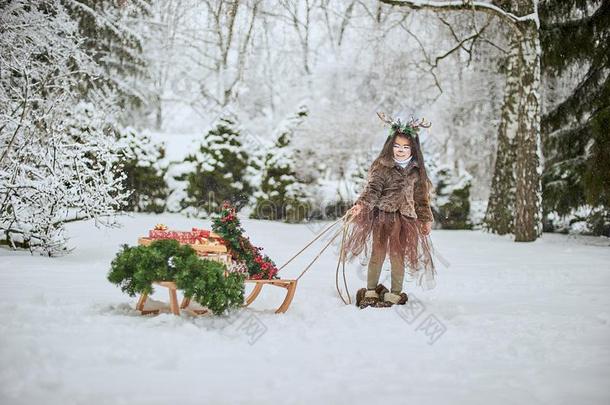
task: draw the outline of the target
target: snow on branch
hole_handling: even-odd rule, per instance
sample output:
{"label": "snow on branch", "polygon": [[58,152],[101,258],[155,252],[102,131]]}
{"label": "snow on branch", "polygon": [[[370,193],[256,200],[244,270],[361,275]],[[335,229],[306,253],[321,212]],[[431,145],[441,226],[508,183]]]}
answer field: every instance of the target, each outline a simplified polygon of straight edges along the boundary
{"label": "snow on branch", "polygon": [[113,132],[117,107],[115,94],[102,88],[85,92],[81,83],[97,80],[101,68],[82,48],[84,38],[79,36],[77,25],[59,0],[49,0],[34,8],[27,2],[15,2],[11,13],[0,14],[0,26],[12,26],[13,30],[0,30],[0,72],[7,72],[0,81],[0,105],[5,106],[0,116],[0,231],[4,240],[12,247],[25,247],[53,256],[69,252],[64,224],[70,221],[91,217],[97,224],[116,214],[126,201],[128,193],[123,186],[124,174],[120,171],[119,152]]}
{"label": "snow on branch", "polygon": [[379,0],[383,3],[391,5],[408,7],[414,9],[425,9],[435,11],[458,10],[471,10],[488,13],[499,17],[513,24],[521,22],[534,21],[537,27],[540,27],[537,11],[523,16],[518,16],[503,9],[493,4],[479,1],[454,0],[450,1],[416,0]]}

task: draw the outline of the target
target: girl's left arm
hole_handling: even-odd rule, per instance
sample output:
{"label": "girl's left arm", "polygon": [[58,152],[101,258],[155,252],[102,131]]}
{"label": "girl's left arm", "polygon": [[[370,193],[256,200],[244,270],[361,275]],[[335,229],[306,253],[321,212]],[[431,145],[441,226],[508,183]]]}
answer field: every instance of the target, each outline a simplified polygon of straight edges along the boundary
{"label": "girl's left arm", "polygon": [[434,217],[430,205],[430,196],[428,191],[428,188],[423,185],[423,180],[419,179],[415,182],[414,193],[414,199],[415,211],[418,219],[422,222],[434,222]]}

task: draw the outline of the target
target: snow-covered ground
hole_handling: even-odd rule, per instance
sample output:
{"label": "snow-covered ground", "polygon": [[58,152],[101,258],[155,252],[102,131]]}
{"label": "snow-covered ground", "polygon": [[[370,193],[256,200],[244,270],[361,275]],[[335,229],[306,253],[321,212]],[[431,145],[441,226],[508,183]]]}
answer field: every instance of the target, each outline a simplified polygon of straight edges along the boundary
{"label": "snow-covered ground", "polygon": [[[336,253],[329,249],[301,280],[290,311],[280,316],[272,313],[282,300],[282,291],[265,290],[251,308],[240,310],[228,319],[168,315],[141,317],[134,309],[135,301],[105,279],[109,264],[122,243],[135,244],[136,238],[160,221],[178,230],[210,225],[177,215],[138,215],[122,218],[123,229],[96,229],[90,222],[69,225],[74,253],[51,259],[0,248],[0,404],[175,404],[296,403],[361,404],[387,400],[401,404],[610,404],[610,251],[608,239],[546,234],[534,243],[514,243],[511,239],[476,231],[433,231],[433,243],[450,267],[438,266],[437,289],[425,292],[415,288],[412,280],[405,285],[412,306],[362,310],[342,304],[335,291]],[[248,236],[280,265],[314,236],[310,226],[242,220]],[[348,282],[352,293],[364,285],[365,273],[357,262],[350,265]],[[313,251],[283,269],[282,278],[295,278],[312,257]],[[154,299],[166,301],[166,290],[159,288]],[[389,271],[382,272],[382,280],[389,284]]]}

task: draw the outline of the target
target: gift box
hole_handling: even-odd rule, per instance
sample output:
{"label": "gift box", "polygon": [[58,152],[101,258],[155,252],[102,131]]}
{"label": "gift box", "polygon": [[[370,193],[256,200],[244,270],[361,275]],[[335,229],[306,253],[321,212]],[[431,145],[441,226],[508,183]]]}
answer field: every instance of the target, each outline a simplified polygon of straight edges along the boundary
{"label": "gift box", "polygon": [[199,239],[204,239],[213,240],[223,244],[225,243],[224,239],[219,235],[209,230],[202,229],[196,228],[192,228],[192,231],[193,235]]}
{"label": "gift box", "polygon": [[182,244],[187,244],[194,248],[199,253],[211,252],[220,253],[228,252],[224,240],[217,234],[209,230],[192,227],[191,231],[183,231],[169,230],[164,224],[157,224],[153,229],[148,231],[148,238],[143,238],[151,241],[161,239],[171,239],[176,240]]}
{"label": "gift box", "polygon": [[188,243],[196,239],[191,232],[178,231],[168,230],[156,230],[154,229],[149,231],[149,238],[154,239],[173,239],[177,240],[181,242]]}
{"label": "gift box", "polygon": [[[180,242],[180,243],[189,245],[194,249],[198,256],[203,256],[223,254],[229,257],[231,256],[227,254],[227,247],[222,244],[218,242],[212,243],[204,242],[206,243],[186,243]],[[155,240],[147,237],[140,237],[138,240],[138,244],[147,246]]]}
{"label": "gift box", "polygon": [[211,237],[212,232],[208,230],[196,228],[192,228],[191,232],[194,236],[202,238],[207,238]]}

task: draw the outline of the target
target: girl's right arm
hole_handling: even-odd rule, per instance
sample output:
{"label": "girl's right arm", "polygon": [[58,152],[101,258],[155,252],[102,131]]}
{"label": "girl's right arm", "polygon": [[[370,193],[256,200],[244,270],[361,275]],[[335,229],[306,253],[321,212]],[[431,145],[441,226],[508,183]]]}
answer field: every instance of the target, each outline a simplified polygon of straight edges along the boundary
{"label": "girl's right arm", "polygon": [[370,171],[367,182],[361,194],[355,202],[354,207],[358,206],[361,208],[356,208],[355,215],[359,212],[362,207],[367,207],[369,210],[373,208],[374,205],[380,197],[383,187],[383,178],[379,169]]}

